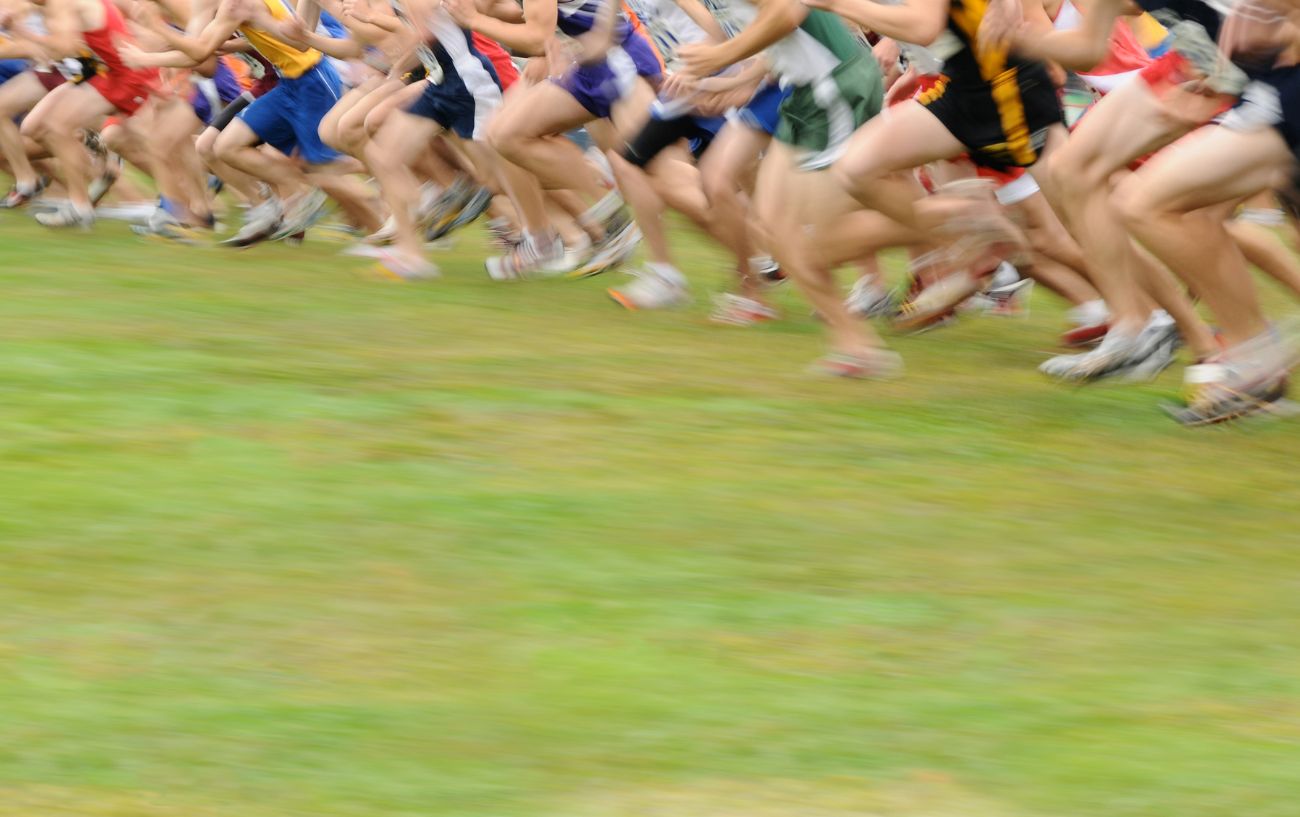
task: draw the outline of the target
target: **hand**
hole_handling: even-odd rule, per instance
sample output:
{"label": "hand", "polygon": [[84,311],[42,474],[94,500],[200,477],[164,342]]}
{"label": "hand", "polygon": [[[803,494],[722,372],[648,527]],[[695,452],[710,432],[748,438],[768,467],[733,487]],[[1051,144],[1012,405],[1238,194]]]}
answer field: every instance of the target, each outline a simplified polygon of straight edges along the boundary
{"label": "hand", "polygon": [[725,54],[724,46],[720,44],[716,45],[701,43],[682,45],[678,50],[678,57],[682,62],[684,70],[681,72],[688,77],[703,78],[715,74],[730,64]]}
{"label": "hand", "polygon": [[345,15],[363,24],[371,24],[373,21],[368,4],[365,0],[342,0],[342,10]]}
{"label": "hand", "polygon": [[146,52],[144,52],[132,43],[124,41],[118,44],[117,50],[124,64],[132,68],[140,68],[147,67],[146,62]]}
{"label": "hand", "polygon": [[465,28],[473,28],[478,14],[478,10],[474,0],[443,0],[442,5],[457,24]]}
{"label": "hand", "polygon": [[549,62],[547,58],[543,57],[532,57],[527,60],[521,73],[521,79],[529,86],[538,84],[546,79],[549,69]]}
{"label": "hand", "polygon": [[676,98],[688,96],[695,92],[698,86],[697,81],[680,73],[674,72],[667,75],[659,89],[662,94],[670,98]]}
{"label": "hand", "polygon": [[552,78],[559,78],[568,73],[575,63],[575,56],[568,43],[557,37],[553,37],[547,41],[545,48],[545,57],[547,64],[547,75]]}
{"label": "hand", "polygon": [[1010,48],[1024,23],[1022,6],[1018,0],[992,0],[987,7],[977,33],[976,39],[981,53],[988,53],[995,50]]}

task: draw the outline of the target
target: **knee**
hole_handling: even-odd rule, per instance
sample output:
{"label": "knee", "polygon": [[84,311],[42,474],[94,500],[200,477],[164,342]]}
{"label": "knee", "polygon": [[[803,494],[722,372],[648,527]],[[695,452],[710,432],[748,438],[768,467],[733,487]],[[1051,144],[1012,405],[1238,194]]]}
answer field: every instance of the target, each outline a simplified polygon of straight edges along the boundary
{"label": "knee", "polygon": [[1139,176],[1130,176],[1118,185],[1111,196],[1112,205],[1122,221],[1132,230],[1156,215],[1156,205],[1144,191]]}
{"label": "knee", "polygon": [[208,163],[212,162],[216,159],[215,146],[217,132],[214,130],[209,130],[202,133],[195,143],[195,148],[201,159]]}
{"label": "knee", "polygon": [[518,132],[508,127],[493,123],[488,127],[487,139],[489,146],[507,160],[514,161],[519,157],[524,140]]}

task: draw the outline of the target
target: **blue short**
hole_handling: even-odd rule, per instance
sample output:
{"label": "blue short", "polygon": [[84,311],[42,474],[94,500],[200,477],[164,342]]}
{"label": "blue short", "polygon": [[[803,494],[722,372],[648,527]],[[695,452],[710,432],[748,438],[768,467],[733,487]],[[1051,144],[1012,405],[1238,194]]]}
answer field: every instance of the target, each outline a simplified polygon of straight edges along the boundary
{"label": "blue short", "polygon": [[746,104],[735,112],[735,116],[743,124],[751,129],[771,135],[775,133],[780,116],[780,107],[792,90],[789,87],[784,88],[774,82],[760,86]]}
{"label": "blue short", "polygon": [[596,118],[608,118],[614,104],[630,91],[639,75],[656,83],[662,76],[662,68],[645,38],[633,32],[622,45],[610,50],[605,60],[594,64],[580,65],[558,80],[558,84],[574,97],[582,106]]}
{"label": "blue short", "polygon": [[28,61],[19,59],[8,59],[6,60],[0,60],[0,85],[2,85],[12,78],[29,70],[31,66]]}
{"label": "blue short", "polygon": [[282,77],[272,90],[258,98],[241,113],[240,117],[261,140],[289,156],[296,149],[302,159],[311,164],[324,164],[337,159],[340,154],[324,144],[319,135],[320,122],[342,96],[340,79],[330,62],[323,60],[298,78]]}

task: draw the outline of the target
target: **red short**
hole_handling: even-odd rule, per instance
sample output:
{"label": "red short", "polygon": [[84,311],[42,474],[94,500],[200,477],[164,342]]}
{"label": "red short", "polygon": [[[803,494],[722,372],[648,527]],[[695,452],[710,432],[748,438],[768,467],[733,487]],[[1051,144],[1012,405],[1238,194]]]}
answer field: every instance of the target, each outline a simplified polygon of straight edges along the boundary
{"label": "red short", "polygon": [[138,79],[134,74],[107,73],[95,75],[86,82],[120,112],[128,117],[134,115],[148,99],[153,91],[153,84],[142,77]]}
{"label": "red short", "polygon": [[490,60],[495,70],[503,90],[509,88],[519,77],[518,70],[509,55],[497,42],[474,31],[472,35],[475,48]]}
{"label": "red short", "polygon": [[38,69],[33,71],[36,76],[46,91],[51,91],[63,84],[68,80],[59,71],[52,69]]}

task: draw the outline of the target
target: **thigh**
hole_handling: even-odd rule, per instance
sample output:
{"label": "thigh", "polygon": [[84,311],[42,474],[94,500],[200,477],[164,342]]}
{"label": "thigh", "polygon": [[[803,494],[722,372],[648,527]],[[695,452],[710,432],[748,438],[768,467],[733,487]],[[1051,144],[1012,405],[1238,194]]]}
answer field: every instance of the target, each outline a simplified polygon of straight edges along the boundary
{"label": "thigh", "polygon": [[0,118],[8,119],[22,114],[30,110],[48,93],[34,72],[29,71],[11,78],[0,87]]}
{"label": "thigh", "polygon": [[746,178],[772,139],[771,135],[737,122],[728,121],[700,159],[699,166],[706,183],[711,189],[717,184],[729,184],[737,188],[742,187],[741,180]]}
{"label": "thigh", "polygon": [[1124,198],[1128,207],[1141,211],[1187,212],[1228,202],[1277,186],[1287,179],[1294,160],[1281,135],[1273,128],[1239,131],[1220,126],[1206,126],[1157,155],[1123,183]]}
{"label": "thigh", "polygon": [[65,131],[97,123],[115,110],[113,106],[96,91],[87,85],[66,84],[60,86],[39,101],[24,120],[23,131],[30,133],[33,129],[44,128]]}
{"label": "thigh", "polygon": [[421,153],[429,148],[430,143],[435,139],[441,130],[437,122],[429,118],[401,111],[394,111],[389,114],[380,130],[373,137],[375,145],[385,162],[408,165]]}
{"label": "thigh", "polygon": [[1053,155],[1051,165],[1067,175],[1075,175],[1088,168],[1096,178],[1103,178],[1175,139],[1185,130],[1163,115],[1161,102],[1142,79],[1134,79],[1104,97],[1085,114],[1066,141]]}
{"label": "thigh", "polygon": [[403,111],[418,100],[424,91],[425,81],[420,81],[395,89],[386,95],[376,99],[365,114],[364,123],[366,132],[372,135],[382,128],[388,116],[395,111]]}
{"label": "thigh", "polygon": [[850,140],[844,154],[836,164],[837,170],[849,177],[869,177],[915,168],[933,161],[952,158],[965,152],[964,146],[931,111],[917,101],[910,101],[889,109],[862,126]]}
{"label": "thigh", "polygon": [[337,126],[340,131],[347,131],[363,128],[367,117],[377,106],[405,87],[401,82],[394,80],[382,80],[355,99],[348,108],[340,112],[338,117]]}
{"label": "thigh", "polygon": [[594,117],[572,94],[553,82],[542,82],[506,99],[491,127],[493,134],[518,136],[533,138],[565,132],[591,121]]}

